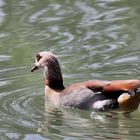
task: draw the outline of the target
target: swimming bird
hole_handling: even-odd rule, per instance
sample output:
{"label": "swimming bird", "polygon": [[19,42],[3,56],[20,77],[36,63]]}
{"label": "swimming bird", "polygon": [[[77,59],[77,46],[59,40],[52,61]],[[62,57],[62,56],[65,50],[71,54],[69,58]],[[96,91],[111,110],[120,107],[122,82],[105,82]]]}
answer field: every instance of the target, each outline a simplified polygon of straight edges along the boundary
{"label": "swimming bird", "polygon": [[83,82],[75,83],[66,87],[65,87],[63,83],[63,79],[59,62],[55,54],[46,51],[42,52],[36,53],[35,62],[31,70],[32,73],[40,68],[44,68],[43,69],[45,80],[45,96],[56,106],[63,106],[72,107],[80,109],[86,109],[91,110],[91,109],[99,111],[104,111],[110,109],[120,109],[124,111],[132,111],[137,109],[140,103],[140,80],[135,79],[129,80],[115,80],[111,81],[95,80],[91,80]]}

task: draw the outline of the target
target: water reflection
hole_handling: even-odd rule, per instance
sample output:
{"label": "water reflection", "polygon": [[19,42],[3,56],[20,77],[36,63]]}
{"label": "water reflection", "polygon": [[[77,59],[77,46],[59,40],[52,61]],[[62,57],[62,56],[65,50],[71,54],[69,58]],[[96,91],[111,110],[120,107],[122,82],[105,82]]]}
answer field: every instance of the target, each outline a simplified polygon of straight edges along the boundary
{"label": "water reflection", "polygon": [[[137,126],[136,124],[132,124],[137,120],[133,119],[133,118],[132,114],[119,112],[118,111],[110,112],[92,112],[81,110],[77,110],[70,108],[56,108],[52,106],[48,106],[48,102],[49,101],[45,100],[45,109],[46,113],[45,114],[44,121],[39,126],[38,132],[45,134],[52,134],[51,136],[54,138],[63,138],[66,136],[70,138],[74,138],[77,137],[83,139],[98,139],[96,138],[105,139],[126,139],[127,134],[129,139],[133,133],[135,133],[138,131]],[[135,130],[131,129],[131,127],[135,127],[136,129]]]}
{"label": "water reflection", "polygon": [[57,55],[61,65],[65,83],[67,85],[74,82],[92,79],[103,79],[107,80],[118,79],[131,79],[138,78],[140,74],[139,70],[140,66],[139,38],[140,12],[140,2],[138,1],[98,0],[93,1],[91,0],[78,0],[72,1],[68,0],[62,1],[44,1],[32,0],[12,1],[0,0],[0,84],[0,100],[1,104],[0,109],[0,131],[1,139],[22,139],[26,140],[33,139],[38,139],[42,140],[47,139],[139,139],[139,110],[131,114],[130,118],[124,117],[121,113],[117,112],[118,114],[113,116],[105,113],[96,113],[90,118],[91,112],[87,111],[71,109],[60,109],[52,108],[45,112],[44,97],[43,99],[44,92],[42,72],[38,72],[34,74],[30,74],[30,68],[33,60],[34,54],[40,51],[46,50],[51,51]]}

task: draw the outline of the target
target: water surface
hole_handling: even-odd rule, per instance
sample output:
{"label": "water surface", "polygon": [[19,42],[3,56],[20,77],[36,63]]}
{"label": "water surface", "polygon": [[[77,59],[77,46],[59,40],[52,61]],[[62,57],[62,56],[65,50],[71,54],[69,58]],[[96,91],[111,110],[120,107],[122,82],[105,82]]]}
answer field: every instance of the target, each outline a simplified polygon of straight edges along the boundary
{"label": "water surface", "polygon": [[44,89],[44,84],[42,72],[30,73],[30,69],[34,61],[34,56],[37,52],[46,50],[54,53],[58,56],[61,66],[65,83],[66,86],[74,82],[85,81],[91,79],[101,79],[105,80],[124,79],[132,79],[139,78],[140,74],[139,70],[140,68],[140,0],[135,0],[133,1],[127,0],[63,0],[59,1],[55,0],[11,0],[0,0],[0,105],[0,140],[17,140],[31,140],[62,139],[66,140],[89,139],[113,139],[138,140],[140,136],[139,127],[140,129],[140,109],[128,115],[118,111],[112,113],[106,112],[95,112],[72,109],[59,109],[55,108],[45,109]]}

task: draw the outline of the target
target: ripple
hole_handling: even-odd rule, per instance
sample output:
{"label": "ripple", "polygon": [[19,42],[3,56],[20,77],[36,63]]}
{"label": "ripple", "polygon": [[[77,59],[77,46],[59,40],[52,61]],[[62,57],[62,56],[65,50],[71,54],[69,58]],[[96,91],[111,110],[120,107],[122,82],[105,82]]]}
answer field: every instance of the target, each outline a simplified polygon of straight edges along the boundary
{"label": "ripple", "polygon": [[74,41],[74,37],[71,33],[67,32],[65,32],[61,34],[62,37],[62,35],[66,38],[68,38],[66,40],[62,40],[57,43],[60,43],[62,45],[64,45],[72,41],[73,39]]}
{"label": "ripple", "polygon": [[62,67],[65,83],[68,84],[79,81],[85,81],[91,79],[102,79],[106,80],[138,78],[140,74],[139,69],[140,52],[139,54],[139,17],[139,13],[137,12],[139,8],[139,2],[134,3],[132,2],[112,1],[100,0],[94,1],[90,0],[86,1],[82,0],[70,1],[71,0],[59,1],[46,1],[28,0],[21,1],[15,0],[15,2],[0,0],[0,3],[4,2],[0,8],[1,16],[0,21],[2,29],[0,33],[0,60],[1,64],[0,73],[0,89],[1,87],[0,100],[1,104],[0,109],[0,122],[1,126],[0,131],[2,134],[2,139],[88,139],[139,139],[139,123],[140,110],[136,111],[132,117],[133,118],[124,118],[121,113],[115,118],[107,118],[103,112],[95,114],[90,118],[90,112],[81,110],[58,108],[52,108],[46,109],[43,97],[44,93],[43,78],[41,72],[37,72],[33,74],[29,73],[29,68],[33,61],[31,58],[35,53],[41,50],[50,50],[54,52],[59,56]]}
{"label": "ripple", "polygon": [[24,131],[25,134],[36,132],[37,132],[38,126],[38,121],[42,118],[43,110],[43,104],[38,100],[42,100],[41,96],[39,95],[42,93],[36,90],[36,93],[33,92],[35,88],[33,87],[29,87],[31,88],[25,88],[11,91],[0,94],[0,100],[1,104],[0,111],[1,116],[0,119],[1,127],[0,131],[1,131],[4,137],[8,137],[12,139],[19,138],[20,140],[22,133],[21,135],[21,131]]}
{"label": "ripple", "polygon": [[2,33],[0,33],[0,38],[5,38],[9,36],[10,34],[11,33],[4,32]]}
{"label": "ripple", "polygon": [[[16,81],[14,80],[6,80],[8,81],[4,80],[6,81],[0,81],[0,85],[1,87],[7,85],[11,84],[13,81]],[[1,80],[1,79],[0,78],[0,80]]]}
{"label": "ripple", "polygon": [[0,62],[6,61],[10,60],[12,56],[4,55],[0,55]]}
{"label": "ripple", "polygon": [[5,72],[17,70],[25,68],[26,67],[18,67],[14,68],[7,68],[0,70],[0,72]]}
{"label": "ripple", "polygon": [[129,63],[140,59],[139,58],[138,56],[130,56],[124,57],[123,55],[123,58],[120,58],[113,62],[116,63],[125,63],[129,62]]}
{"label": "ripple", "polygon": [[34,22],[38,19],[36,18],[40,18],[38,17],[40,16],[48,11],[47,9],[43,9],[39,11],[38,11],[32,15],[30,16],[29,21],[30,22]]}
{"label": "ripple", "polygon": [[[37,94],[35,97],[34,94],[31,94],[31,96],[28,92],[28,90],[31,88],[23,88],[25,89],[21,89],[14,91],[12,91],[8,93],[4,93],[7,94],[1,98],[3,101],[3,105],[5,110],[9,110],[9,114],[11,112],[12,114],[12,112],[16,114],[19,114],[20,113],[24,115],[31,115],[29,114],[32,104],[34,104],[33,100],[34,101],[35,99],[33,98],[37,98]],[[27,93],[24,96],[21,94],[18,93]]]}

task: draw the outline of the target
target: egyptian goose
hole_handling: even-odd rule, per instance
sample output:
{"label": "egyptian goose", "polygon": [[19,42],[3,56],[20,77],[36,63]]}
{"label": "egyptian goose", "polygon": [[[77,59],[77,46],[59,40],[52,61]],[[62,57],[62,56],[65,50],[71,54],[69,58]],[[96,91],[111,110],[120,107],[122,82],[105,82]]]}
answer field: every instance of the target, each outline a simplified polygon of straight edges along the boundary
{"label": "egyptian goose", "polygon": [[43,68],[45,79],[45,95],[54,105],[58,106],[62,106],[73,107],[81,109],[92,109],[100,111],[103,110],[120,108],[121,110],[128,111],[132,111],[137,109],[139,105],[140,101],[140,80],[118,80],[110,81],[92,80],[84,82],[78,83],[73,84],[67,87],[64,87],[63,82],[63,80],[60,66],[57,58],[53,53],[49,52],[40,52],[36,55],[35,62],[31,71],[32,72],[40,68]]}

